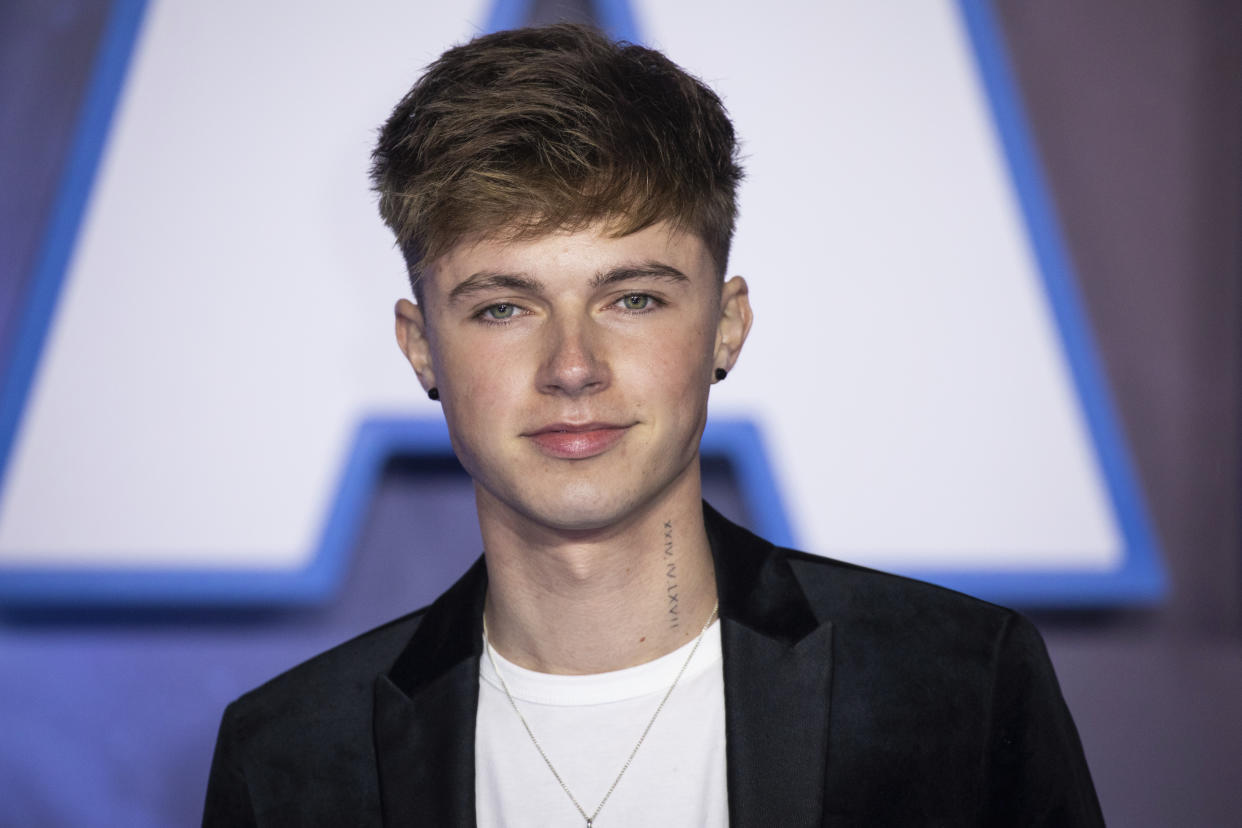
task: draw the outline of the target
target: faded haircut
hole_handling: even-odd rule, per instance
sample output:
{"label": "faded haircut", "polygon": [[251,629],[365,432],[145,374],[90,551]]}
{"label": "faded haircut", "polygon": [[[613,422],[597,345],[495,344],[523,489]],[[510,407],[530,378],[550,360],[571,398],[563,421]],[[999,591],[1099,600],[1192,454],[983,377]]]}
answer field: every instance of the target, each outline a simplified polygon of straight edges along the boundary
{"label": "faded haircut", "polygon": [[725,272],[736,216],[736,189],[742,175],[733,127],[718,96],[659,52],[624,42],[614,42],[586,25],[562,24],[493,33],[446,51],[403,98],[381,130],[370,170],[383,221],[391,228],[404,255],[415,294],[419,297],[422,269],[467,237],[535,238],[559,230],[578,230],[602,220],[612,235],[624,236],[663,221],[702,238],[722,276]]}

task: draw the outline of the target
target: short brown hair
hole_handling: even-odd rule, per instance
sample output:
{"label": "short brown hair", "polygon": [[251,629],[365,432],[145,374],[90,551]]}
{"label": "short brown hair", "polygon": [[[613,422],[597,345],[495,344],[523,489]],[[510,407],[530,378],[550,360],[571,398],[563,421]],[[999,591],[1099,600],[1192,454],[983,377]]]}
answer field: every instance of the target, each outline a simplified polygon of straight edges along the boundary
{"label": "short brown hair", "polygon": [[616,43],[587,26],[560,24],[488,34],[446,51],[404,97],[382,129],[373,155],[372,180],[380,196],[379,211],[403,250],[416,295],[422,268],[467,236],[499,233],[529,239],[560,229],[579,229],[603,219],[617,237],[666,220],[703,238],[722,275],[726,268],[736,215],[735,191],[742,176],[733,127],[718,96],[659,52],[624,42]]}

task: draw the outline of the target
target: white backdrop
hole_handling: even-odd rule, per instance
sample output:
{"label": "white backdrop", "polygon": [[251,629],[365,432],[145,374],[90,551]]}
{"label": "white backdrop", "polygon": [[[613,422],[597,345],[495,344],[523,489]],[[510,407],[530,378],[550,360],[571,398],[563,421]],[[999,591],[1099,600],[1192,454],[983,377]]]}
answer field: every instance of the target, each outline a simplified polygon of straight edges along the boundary
{"label": "white backdrop", "polygon": [[[392,341],[391,303],[407,291],[402,263],[376,213],[366,174],[374,131],[428,61],[485,25],[489,4],[151,2],[0,496],[0,564],[299,567],[313,556],[355,427],[370,414],[435,416]],[[1122,543],[957,10],[952,3],[797,2],[757,4],[640,1],[633,6],[644,37],[722,92],[745,144],[748,172],[732,269],[748,277],[758,320],[740,365],[714,393],[713,415],[749,416],[761,423],[798,541],[809,550],[885,567],[1098,571],[1119,565]]]}

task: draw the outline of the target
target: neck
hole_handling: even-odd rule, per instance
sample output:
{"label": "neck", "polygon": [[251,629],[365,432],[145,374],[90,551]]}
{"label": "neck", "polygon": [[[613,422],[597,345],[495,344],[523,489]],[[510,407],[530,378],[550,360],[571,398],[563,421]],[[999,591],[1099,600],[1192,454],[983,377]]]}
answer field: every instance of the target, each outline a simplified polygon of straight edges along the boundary
{"label": "neck", "polygon": [[566,536],[557,533],[516,531],[512,521],[487,520],[479,509],[489,580],[485,612],[491,644],[509,660],[525,668],[549,673],[588,674],[627,668],[655,659],[695,639],[712,610],[716,595],[714,567],[704,525],[698,485],[693,487],[692,497],[669,498],[628,520],[624,526]]}

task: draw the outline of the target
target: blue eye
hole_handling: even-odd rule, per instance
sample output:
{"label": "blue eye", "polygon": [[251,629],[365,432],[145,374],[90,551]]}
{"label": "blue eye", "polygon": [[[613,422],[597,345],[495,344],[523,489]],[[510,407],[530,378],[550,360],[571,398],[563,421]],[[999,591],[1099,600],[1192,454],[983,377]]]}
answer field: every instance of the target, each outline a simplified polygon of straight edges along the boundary
{"label": "blue eye", "polygon": [[624,297],[620,301],[625,309],[633,311],[643,310],[649,307],[652,301],[652,297],[645,294],[632,294]]}

